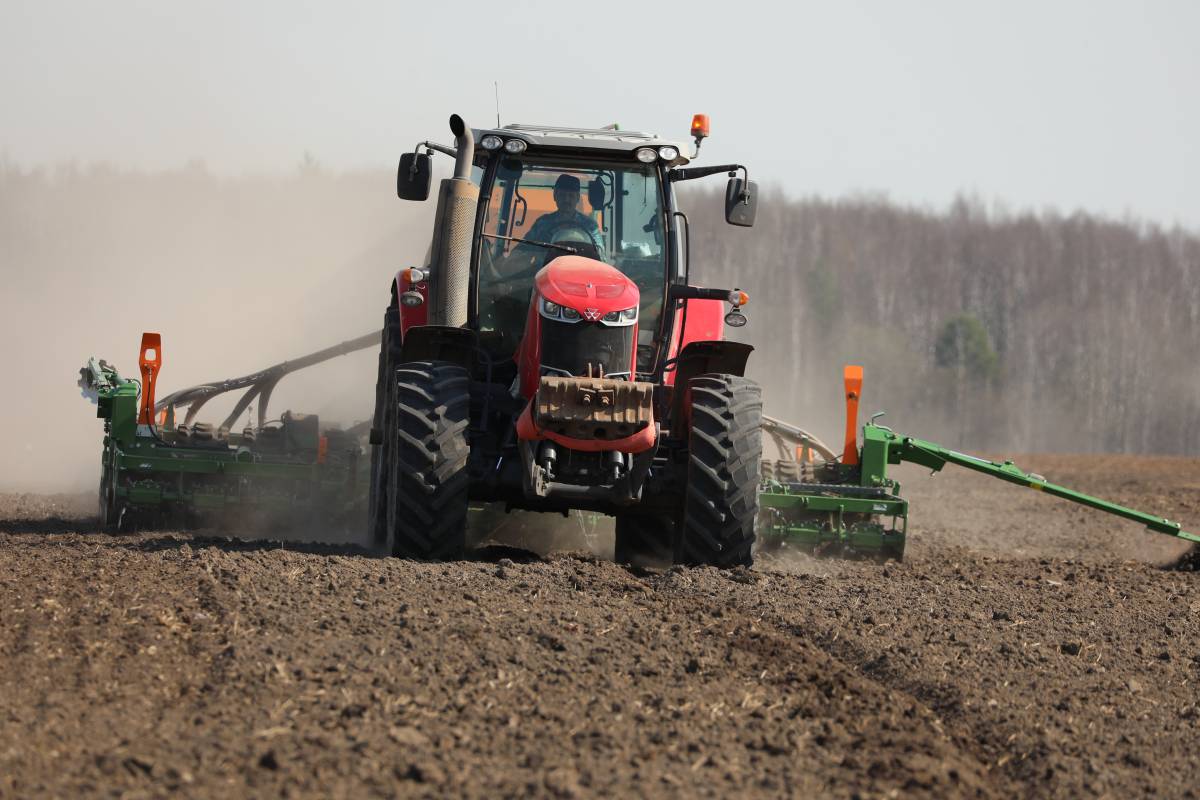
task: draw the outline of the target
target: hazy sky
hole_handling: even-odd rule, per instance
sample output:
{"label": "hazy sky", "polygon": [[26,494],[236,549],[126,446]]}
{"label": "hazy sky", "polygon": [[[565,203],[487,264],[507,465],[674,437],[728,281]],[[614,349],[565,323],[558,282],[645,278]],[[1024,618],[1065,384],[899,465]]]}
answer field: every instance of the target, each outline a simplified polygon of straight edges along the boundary
{"label": "hazy sky", "polygon": [[449,139],[445,119],[456,111],[477,127],[494,123],[493,80],[499,79],[503,120],[587,126],[618,122],[629,128],[683,136],[694,112],[710,113],[714,130],[703,160],[741,160],[759,180],[783,186],[791,195],[882,192],[899,201],[942,207],[959,191],[1016,207],[1080,209],[1200,226],[1200,2],[827,2],[818,3],[486,2],[374,3],[232,2],[70,2],[0,0],[0,154],[21,165],[100,160],[151,168],[177,166],[197,157],[218,173],[290,169],[308,152],[332,168],[388,166],[419,138]]}

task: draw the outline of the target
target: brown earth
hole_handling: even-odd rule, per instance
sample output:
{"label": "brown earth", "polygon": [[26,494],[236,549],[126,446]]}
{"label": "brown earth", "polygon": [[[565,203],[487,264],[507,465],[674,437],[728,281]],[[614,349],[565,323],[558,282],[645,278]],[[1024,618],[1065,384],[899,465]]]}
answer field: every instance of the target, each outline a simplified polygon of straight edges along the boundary
{"label": "brown earth", "polygon": [[[902,475],[913,504],[909,557],[902,565],[817,561],[786,553],[734,574],[705,569],[636,573],[587,554],[535,556],[493,545],[461,564],[419,564],[378,557],[351,548],[266,544],[158,533],[124,536],[99,535],[80,498],[0,494],[0,797],[105,795],[140,796],[701,796],[1194,797],[1200,768],[1200,579],[1175,541],[1039,494],[962,472],[928,478],[911,470]],[[1039,455],[1018,463],[1047,477],[1200,527],[1200,460]]]}

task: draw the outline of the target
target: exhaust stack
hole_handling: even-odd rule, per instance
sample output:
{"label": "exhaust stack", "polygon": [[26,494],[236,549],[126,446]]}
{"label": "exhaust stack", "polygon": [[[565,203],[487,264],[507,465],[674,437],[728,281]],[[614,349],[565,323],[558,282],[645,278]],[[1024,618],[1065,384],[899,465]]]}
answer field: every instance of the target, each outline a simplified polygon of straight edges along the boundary
{"label": "exhaust stack", "polygon": [[441,180],[430,261],[430,293],[429,324],[456,327],[466,326],[472,241],[479,190],[470,180],[474,149],[473,133],[463,119],[455,113],[448,122],[456,140],[456,158],[453,178]]}

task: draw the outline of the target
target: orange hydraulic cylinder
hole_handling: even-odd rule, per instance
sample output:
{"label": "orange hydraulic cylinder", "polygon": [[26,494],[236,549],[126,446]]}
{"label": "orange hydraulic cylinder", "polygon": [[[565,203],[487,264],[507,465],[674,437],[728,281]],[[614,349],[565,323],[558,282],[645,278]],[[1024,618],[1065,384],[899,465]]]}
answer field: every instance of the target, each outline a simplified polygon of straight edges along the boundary
{"label": "orange hydraulic cylinder", "polygon": [[844,370],[844,379],[846,403],[846,423],[845,442],[842,457],[842,463],[852,465],[859,464],[857,437],[858,406],[863,382],[863,366],[845,365]]}
{"label": "orange hydraulic cylinder", "polygon": [[139,364],[142,380],[142,394],[138,417],[138,425],[153,425],[155,421],[154,409],[155,403],[155,383],[162,363],[161,338],[159,333],[144,332],[142,336]]}

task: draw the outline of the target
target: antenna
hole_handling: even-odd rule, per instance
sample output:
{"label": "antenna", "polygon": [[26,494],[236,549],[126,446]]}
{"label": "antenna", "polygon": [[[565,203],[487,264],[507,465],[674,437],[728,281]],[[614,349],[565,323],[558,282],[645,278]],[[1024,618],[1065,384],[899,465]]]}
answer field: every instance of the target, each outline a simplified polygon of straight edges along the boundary
{"label": "antenna", "polygon": [[501,128],[500,113],[500,106],[498,86],[498,81],[494,81],[495,100],[497,123],[497,128]]}

